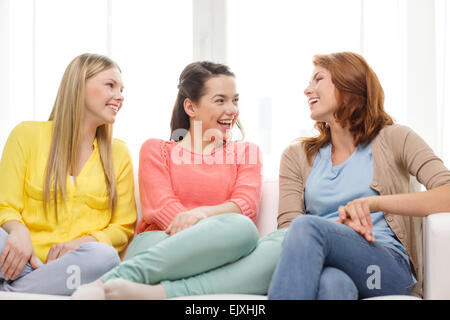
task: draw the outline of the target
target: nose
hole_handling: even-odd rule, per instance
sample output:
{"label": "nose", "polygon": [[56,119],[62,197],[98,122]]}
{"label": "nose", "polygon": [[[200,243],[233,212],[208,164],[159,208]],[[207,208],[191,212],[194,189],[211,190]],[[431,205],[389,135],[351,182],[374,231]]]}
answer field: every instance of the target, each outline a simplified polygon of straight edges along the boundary
{"label": "nose", "polygon": [[310,83],[304,90],[304,94],[307,96],[312,94],[312,91]]}
{"label": "nose", "polygon": [[226,110],[226,114],[231,115],[235,115],[238,111],[238,106],[236,105],[232,102],[231,101],[228,105],[227,109]]}
{"label": "nose", "polygon": [[124,98],[122,91],[118,91],[118,93],[117,91],[114,97],[114,99],[120,102],[123,102]]}
{"label": "nose", "polygon": [[303,92],[306,95],[304,96],[309,96],[313,94],[313,90],[311,84],[311,82],[309,82],[308,85]]}

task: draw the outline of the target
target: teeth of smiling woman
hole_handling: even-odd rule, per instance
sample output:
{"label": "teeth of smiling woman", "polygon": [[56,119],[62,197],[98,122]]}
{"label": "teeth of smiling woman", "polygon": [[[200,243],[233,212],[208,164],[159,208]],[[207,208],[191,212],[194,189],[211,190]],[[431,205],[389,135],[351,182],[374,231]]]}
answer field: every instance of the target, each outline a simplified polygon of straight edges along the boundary
{"label": "teeth of smiling woman", "polygon": [[109,107],[117,112],[118,112],[119,108],[116,106],[112,105],[108,105],[108,107]]}
{"label": "teeth of smiling woman", "polygon": [[226,125],[231,125],[232,121],[233,120],[228,120],[226,121],[217,121],[221,124]]}
{"label": "teeth of smiling woman", "polygon": [[320,100],[318,98],[314,98],[309,100],[309,104],[312,104],[317,102]]}

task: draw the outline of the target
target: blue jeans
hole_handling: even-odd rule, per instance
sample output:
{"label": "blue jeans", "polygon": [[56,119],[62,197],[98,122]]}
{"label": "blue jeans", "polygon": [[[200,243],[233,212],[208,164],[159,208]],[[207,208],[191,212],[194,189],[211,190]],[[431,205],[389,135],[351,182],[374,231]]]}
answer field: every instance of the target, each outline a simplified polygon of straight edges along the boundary
{"label": "blue jeans", "polygon": [[348,226],[316,216],[303,215],[296,218],[291,225],[284,240],[282,252],[271,282],[268,295],[269,299],[299,300],[332,299],[350,299],[365,298],[383,295],[410,295],[415,282],[411,272],[409,262],[397,251],[378,242],[370,243]]}
{"label": "blue jeans", "polygon": [[[119,264],[120,260],[118,253],[113,247],[101,242],[87,242],[75,250],[69,252],[61,257],[46,264],[42,263],[37,257],[36,259],[40,268],[33,269],[28,261],[16,280],[4,281],[4,275],[0,273],[0,291],[20,292],[40,294],[65,295],[72,295],[79,285],[91,282],[96,280],[103,274]],[[0,253],[2,252],[9,234],[2,228],[0,228]]]}

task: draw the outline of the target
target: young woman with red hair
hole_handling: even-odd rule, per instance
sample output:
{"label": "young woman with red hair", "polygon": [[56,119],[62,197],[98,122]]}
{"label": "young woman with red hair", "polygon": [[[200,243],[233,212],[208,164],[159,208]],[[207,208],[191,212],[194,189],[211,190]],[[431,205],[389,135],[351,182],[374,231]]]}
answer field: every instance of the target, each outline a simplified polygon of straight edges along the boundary
{"label": "young woman with red hair", "polygon": [[[304,138],[289,146],[283,153],[280,168],[280,198],[278,222],[279,228],[289,227],[284,240],[282,252],[269,289],[269,299],[354,299],[386,295],[413,294],[421,296],[422,278],[421,219],[413,218],[450,210],[450,172],[424,141],[410,128],[396,124],[384,110],[384,93],[375,73],[360,55],[348,51],[325,55],[316,55],[313,60],[314,70],[310,83],[304,92],[308,99],[312,119],[316,121],[315,128],[320,132],[317,137]],[[428,191],[410,193],[410,177],[414,176]]]}

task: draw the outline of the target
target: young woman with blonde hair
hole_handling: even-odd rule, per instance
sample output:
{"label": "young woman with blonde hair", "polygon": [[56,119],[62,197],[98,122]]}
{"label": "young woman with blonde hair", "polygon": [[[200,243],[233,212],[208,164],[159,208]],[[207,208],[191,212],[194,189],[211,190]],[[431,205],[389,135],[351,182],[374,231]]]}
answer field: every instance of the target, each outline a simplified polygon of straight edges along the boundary
{"label": "young woman with blonde hair", "polygon": [[133,233],[137,214],[135,202],[132,162],[127,148],[124,142],[112,138],[112,126],[123,103],[121,72],[117,64],[107,57],[96,54],[84,54],[74,58],[65,70],[49,120],[45,122],[31,121],[23,122],[14,128],[5,145],[0,165],[0,209],[0,290],[20,292],[70,295],[80,284],[92,281],[121,262],[118,253],[125,249]]}
{"label": "young woman with blonde hair", "polygon": [[[384,93],[377,77],[363,57],[350,51],[330,54],[313,56],[314,71],[310,83],[304,92],[320,135],[314,137],[301,139],[287,148],[282,155],[280,170],[280,198],[278,222],[279,228],[289,228],[284,241],[280,260],[274,273],[269,292],[269,299],[350,299],[365,298],[383,295],[421,295],[423,262],[421,220],[416,218],[439,212],[450,211],[450,172],[425,142],[410,128],[396,124],[384,110]],[[416,177],[418,181],[426,187],[427,191],[410,193],[410,176]]]}

